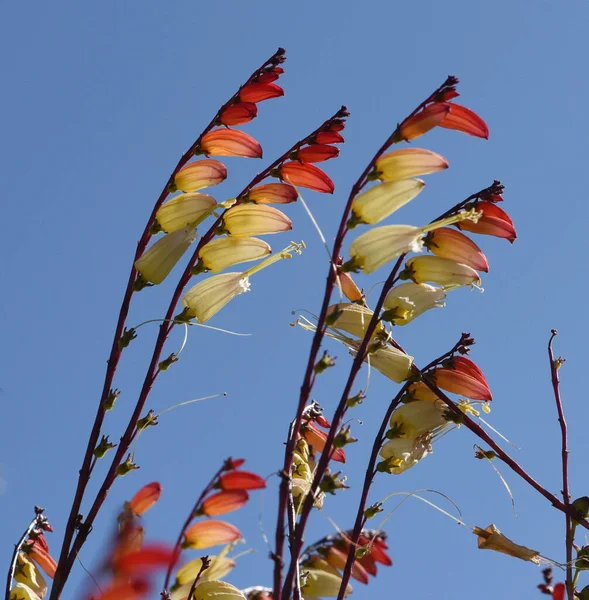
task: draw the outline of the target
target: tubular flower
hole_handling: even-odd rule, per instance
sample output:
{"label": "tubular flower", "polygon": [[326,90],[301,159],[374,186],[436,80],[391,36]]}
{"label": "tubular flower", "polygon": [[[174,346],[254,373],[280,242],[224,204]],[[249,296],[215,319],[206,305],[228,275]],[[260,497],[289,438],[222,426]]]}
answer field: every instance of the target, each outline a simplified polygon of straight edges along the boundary
{"label": "tubular flower", "polygon": [[295,202],[298,197],[298,192],[293,186],[283,183],[271,183],[269,184],[265,184],[254,187],[247,195],[247,200],[253,202],[263,204],[285,204]]}
{"label": "tubular flower", "polygon": [[41,598],[45,596],[48,590],[48,586],[46,581],[42,574],[35,564],[27,558],[27,556],[22,552],[20,552],[17,558],[17,568],[15,572],[14,578],[17,582],[25,585]]}
{"label": "tubular flower", "polygon": [[185,193],[174,197],[159,208],[156,214],[156,220],[164,232],[169,233],[188,227],[193,227],[197,225],[212,213],[217,204],[214,198],[207,194],[193,193]]}
{"label": "tubular flower", "polygon": [[440,127],[459,131],[472,136],[488,139],[489,135],[489,130],[484,120],[471,110],[463,106],[452,103],[449,103],[450,111],[439,125]]}
{"label": "tubular flower", "polygon": [[228,513],[237,510],[246,504],[249,498],[248,493],[244,490],[233,490],[229,491],[222,491],[212,495],[203,502],[202,509],[202,514],[209,516],[216,516]]}
{"label": "tubular flower", "polygon": [[407,261],[405,269],[400,275],[402,279],[411,279],[417,283],[431,282],[442,286],[447,290],[462,286],[475,285],[480,285],[481,281],[477,272],[471,267],[454,261],[449,259],[435,256],[418,256]]}
{"label": "tubular flower", "polygon": [[280,179],[297,186],[307,188],[322,193],[326,193],[333,194],[335,187],[333,182],[326,173],[317,167],[311,164],[304,164],[296,162],[286,162],[276,170],[276,174]]}
{"label": "tubular flower", "polygon": [[224,229],[229,235],[236,236],[249,236],[273,234],[278,233],[292,229],[292,221],[282,212],[270,206],[265,205],[247,204],[241,204],[226,211],[223,217]]}
{"label": "tubular flower", "polygon": [[198,151],[207,155],[226,156],[237,156],[249,158],[262,158],[262,149],[260,145],[254,138],[242,131],[229,128],[223,128],[211,131],[205,134],[202,138]]}
{"label": "tubular flower", "polygon": [[389,182],[397,181],[423,175],[434,173],[448,168],[449,165],[446,159],[440,155],[429,150],[416,148],[406,148],[393,151],[384,155],[377,160],[375,168],[375,174],[379,179]]}
{"label": "tubular flower", "polygon": [[[322,570],[309,569],[307,572],[307,579],[301,589],[305,598],[316,597],[337,597],[342,581],[341,576],[332,574]],[[348,584],[345,592],[345,596],[349,595],[352,591],[352,587]]]}
{"label": "tubular flower", "polygon": [[391,432],[389,437],[392,439],[399,437],[409,439],[414,439],[424,434],[449,424],[445,417],[446,413],[446,406],[440,399],[432,402],[412,402],[404,405],[396,409],[391,416],[390,423]]}
{"label": "tubular flower", "polygon": [[245,597],[239,589],[227,582],[214,580],[216,581],[207,581],[200,583],[197,585],[193,596],[194,600],[245,600]]}
{"label": "tubular flower", "polygon": [[244,273],[225,273],[211,277],[200,282],[191,288],[185,295],[183,299],[183,304],[191,318],[195,318],[200,323],[206,322],[235,297],[250,290],[249,277]]}
{"label": "tubular flower", "polygon": [[[342,135],[337,132],[338,131],[331,129],[333,130],[319,132],[314,138],[311,144],[325,144],[344,143],[344,139]],[[342,127],[340,130],[344,128]]]}
{"label": "tubular flower", "polygon": [[[317,427],[313,422],[309,421],[302,427],[302,435],[306,442],[317,452],[323,452],[327,438],[327,434],[319,429]],[[344,450],[340,448],[334,449],[332,447],[331,455],[331,459],[337,462],[345,463],[345,454]]]}
{"label": "tubular flower", "polygon": [[423,190],[425,183],[418,179],[404,179],[377,185],[356,197],[352,203],[353,216],[348,226],[354,225],[357,223],[376,224],[392,214],[417,196]]}
{"label": "tubular flower", "polygon": [[451,109],[449,104],[436,102],[431,104],[415,115],[405,120],[401,125],[399,131],[399,136],[401,140],[410,141],[426,133],[435,127],[441,124],[450,112]]}
{"label": "tubular flower", "polygon": [[[347,560],[347,553],[339,549],[332,546],[325,553],[325,559],[328,564],[335,568],[343,570],[345,567]],[[351,576],[358,581],[364,584],[368,584],[369,579],[367,571],[358,561],[354,562],[352,567]]]}
{"label": "tubular flower", "polygon": [[[374,351],[369,351],[364,361],[372,367],[388,378],[397,383],[404,382],[411,373],[411,369],[414,361],[414,357],[410,356],[399,350],[391,346],[383,346]],[[358,342],[350,344],[351,353],[355,355],[360,345]]]}
{"label": "tubular flower", "polygon": [[233,126],[247,123],[257,117],[258,111],[256,104],[252,102],[238,102],[240,103],[233,104],[227,107],[221,114],[219,118],[220,123],[227,126]]}
{"label": "tubular flower", "polygon": [[316,144],[305,147],[299,150],[294,157],[297,160],[304,163],[310,163],[323,162],[332,158],[339,156],[339,149],[330,145],[320,144]]}
{"label": "tubular flower", "polygon": [[161,484],[158,482],[152,482],[141,488],[135,495],[131,501],[127,503],[127,508],[136,516],[141,516],[159,500],[162,490]]}
{"label": "tubular flower", "polygon": [[490,202],[478,202],[475,209],[483,213],[476,223],[471,221],[465,221],[458,224],[459,229],[484,235],[488,235],[506,239],[513,243],[517,236],[513,222],[507,213],[497,205]]}
{"label": "tubular flower", "polygon": [[199,255],[199,263],[198,267],[216,273],[236,264],[256,260],[271,254],[271,247],[264,241],[260,239],[252,237],[224,237],[213,240],[201,248]]}
{"label": "tubular flower", "polygon": [[218,184],[227,178],[227,168],[220,162],[213,159],[205,159],[190,163],[179,170],[174,177],[174,184],[175,188],[184,192],[192,192]]}
{"label": "tubular flower", "polygon": [[380,468],[391,474],[399,474],[414,466],[428,454],[432,452],[431,441],[431,436],[427,433],[416,438],[396,438],[388,441],[384,444],[379,453],[383,461]]}
{"label": "tubular flower", "polygon": [[247,490],[262,489],[266,487],[266,480],[259,475],[245,471],[235,470],[224,474],[220,477],[219,484],[222,490]]}
{"label": "tubular flower", "polygon": [[477,245],[469,238],[457,230],[449,228],[441,228],[429,233],[428,233],[424,241],[424,245],[435,255],[443,258],[447,258],[469,266],[478,271],[488,272],[488,262],[486,257]]}
{"label": "tubular flower", "polygon": [[418,284],[413,282],[409,282],[395,286],[386,296],[383,306],[385,311],[382,317],[396,325],[406,325],[429,309],[436,308],[441,308],[445,306],[444,300],[446,295],[443,289],[426,284]]}
{"label": "tubular flower", "polygon": [[168,234],[154,243],[135,263],[135,268],[145,280],[155,284],[163,282],[173,268],[196,238],[196,228],[187,227]]}
{"label": "tubular flower", "polygon": [[464,356],[456,355],[444,362],[443,366],[450,368],[471,376],[488,386],[487,380],[482,370],[470,359]]}
{"label": "tubular flower", "polygon": [[363,546],[368,546],[370,549],[370,554],[376,562],[384,565],[385,566],[390,566],[393,564],[391,559],[386,552],[388,546],[383,538],[381,534],[375,537],[368,538],[366,535],[362,534],[359,539],[358,543]]}
{"label": "tubular flower", "polygon": [[492,400],[492,395],[487,384],[486,380],[465,373],[457,369],[445,368],[437,368],[434,372],[434,380],[437,387],[444,390],[475,400],[481,400],[488,401]]}
{"label": "tubular flower", "polygon": [[235,542],[241,538],[241,534],[240,530],[230,523],[218,520],[208,520],[195,523],[186,530],[184,540],[182,543],[182,548],[203,549],[222,544],[229,544]]}
{"label": "tubular flower", "polygon": [[242,88],[239,95],[241,102],[256,103],[269,99],[284,96],[284,90],[279,86],[273,83],[250,83]]}
{"label": "tubular flower", "polygon": [[484,530],[477,527],[473,528],[473,533],[478,536],[478,548],[491,550],[540,565],[540,554],[536,551],[514,543],[500,532],[493,523]]}
{"label": "tubular flower", "polygon": [[37,566],[41,568],[45,574],[51,578],[54,578],[57,567],[57,564],[46,548],[44,548],[35,541],[29,551],[29,558],[35,562]]}
{"label": "tubular flower", "polygon": [[339,272],[338,275],[339,286],[340,286],[343,293],[347,299],[354,303],[364,304],[364,295],[363,293],[353,280],[350,274],[345,272]]}
{"label": "tubular flower", "polygon": [[[327,321],[331,327],[344,331],[361,339],[365,336],[367,330],[374,313],[367,307],[356,304],[341,303],[330,306],[327,311]],[[386,328],[379,322],[374,331],[373,337],[379,333],[384,333]]]}

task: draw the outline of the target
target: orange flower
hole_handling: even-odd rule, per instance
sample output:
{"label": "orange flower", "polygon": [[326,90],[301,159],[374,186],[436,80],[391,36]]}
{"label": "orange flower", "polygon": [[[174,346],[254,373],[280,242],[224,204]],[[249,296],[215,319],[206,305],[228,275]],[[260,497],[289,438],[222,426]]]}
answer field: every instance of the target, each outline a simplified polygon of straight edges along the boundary
{"label": "orange flower", "polygon": [[454,229],[443,227],[428,233],[424,240],[424,245],[435,255],[444,258],[448,258],[460,263],[465,264],[479,271],[488,272],[488,262],[485,255],[477,245],[468,237]]}
{"label": "orange flower", "polygon": [[323,131],[316,134],[311,144],[325,144],[344,143],[344,139],[342,135],[337,132],[343,130],[344,126],[343,121],[341,126],[334,123],[331,125],[329,131]]}
{"label": "orange flower", "polygon": [[339,154],[339,149],[333,146],[322,144],[317,144],[308,146],[299,150],[293,158],[304,163],[311,163],[322,162],[338,156]]}
{"label": "orange flower", "polygon": [[279,177],[284,180],[296,186],[304,187],[322,193],[333,193],[335,188],[334,183],[325,172],[311,164],[303,164],[296,162],[286,162],[277,171]]}
{"label": "orange flower", "polygon": [[369,546],[370,550],[370,555],[376,562],[390,567],[393,564],[391,559],[386,552],[388,546],[382,538],[378,537],[373,539],[361,534],[358,541],[359,546]]}
{"label": "orange flower", "polygon": [[29,551],[29,557],[44,571],[46,575],[52,578],[55,576],[57,565],[56,561],[52,558],[47,549],[44,548],[35,541]]}
{"label": "orange flower", "polygon": [[245,463],[245,459],[235,459],[231,458],[226,461],[225,465],[225,469],[229,470],[233,469],[237,469]]}
{"label": "orange flower", "polygon": [[[313,422],[307,422],[303,428],[302,435],[309,445],[313,447],[315,451],[323,452],[327,438],[327,434],[316,427]],[[337,462],[345,463],[345,454],[344,450],[340,448],[334,449],[332,447],[331,459]]]}
{"label": "orange flower", "polygon": [[265,184],[255,187],[248,193],[247,198],[248,201],[265,204],[284,204],[293,202],[297,200],[298,194],[295,188],[288,184],[282,183],[272,183],[268,184]]}
{"label": "orange flower", "polygon": [[128,575],[144,574],[156,569],[163,568],[167,568],[170,564],[174,565],[179,557],[179,552],[175,549],[167,546],[156,544],[149,544],[138,550],[125,553],[117,557],[112,566],[116,572]]}
{"label": "orange flower", "polygon": [[284,73],[284,68],[276,67],[272,69],[263,73],[255,78],[255,82],[260,83],[265,83],[263,84],[271,83],[279,78],[280,75]]}
{"label": "orange flower", "polygon": [[262,149],[259,143],[251,136],[239,130],[227,128],[213,130],[209,132],[202,137],[200,146],[197,150],[207,155],[226,156],[238,156],[250,158],[262,158]]}
{"label": "orange flower", "polygon": [[463,106],[452,103],[450,103],[450,112],[446,117],[439,125],[440,127],[459,131],[472,136],[488,139],[489,135],[489,130],[484,120],[471,110]]}
{"label": "orange flower", "polygon": [[161,486],[159,482],[153,482],[142,487],[128,504],[128,507],[134,515],[141,516],[159,500],[162,490]]}
{"label": "orange flower", "polygon": [[144,597],[149,592],[150,588],[149,584],[146,580],[138,579],[140,580],[122,581],[114,582],[99,595],[95,600],[139,600]]}
{"label": "orange flower", "polygon": [[278,85],[271,83],[250,83],[242,88],[239,94],[239,97],[242,102],[248,102],[257,103],[269,99],[284,96],[284,90]]}
{"label": "orange flower", "polygon": [[369,575],[376,576],[377,574],[377,567],[376,562],[373,556],[369,552],[362,557],[358,561],[364,568]]}
{"label": "orange flower", "polygon": [[350,274],[345,272],[338,273],[339,282],[342,291],[346,298],[352,302],[356,302],[361,303],[364,299],[364,295],[353,280]]}
{"label": "orange flower", "polygon": [[218,520],[207,520],[193,524],[185,533],[185,538],[182,544],[182,548],[202,549],[221,544],[229,544],[241,539],[241,532],[233,524]]}
{"label": "orange flower", "polygon": [[213,159],[205,159],[190,163],[182,168],[174,177],[174,183],[176,188],[184,192],[192,192],[221,183],[227,176],[227,168],[220,162]]}
{"label": "orange flower", "polygon": [[206,499],[203,503],[201,512],[208,516],[216,516],[228,513],[237,510],[246,504],[249,498],[248,493],[244,490],[233,490],[229,491],[222,491],[213,495]]}
{"label": "orange flower", "polygon": [[228,491],[231,490],[246,490],[261,489],[266,487],[266,481],[260,476],[254,473],[243,471],[235,470],[222,475],[219,481],[221,489]]}
{"label": "orange flower", "polygon": [[457,227],[462,230],[480,234],[493,236],[506,239],[512,243],[517,237],[513,222],[507,213],[495,204],[488,202],[478,202],[475,206],[476,210],[483,213],[476,223],[473,221],[465,220],[458,223]]}
{"label": "orange flower", "polygon": [[439,388],[471,399],[488,401],[492,400],[492,395],[485,379],[479,376],[475,377],[466,373],[459,369],[445,368],[439,368],[434,371],[434,379],[435,383]]}
{"label": "orange flower", "polygon": [[450,112],[450,105],[446,103],[433,103],[415,115],[409,118],[402,123],[399,130],[399,136],[401,140],[409,141],[421,136],[442,123]]}
{"label": "orange flower", "polygon": [[[332,546],[326,551],[325,558],[328,563],[335,568],[343,570],[345,567],[347,559],[347,551],[346,553]],[[354,562],[352,568],[351,574],[353,578],[367,585],[369,580],[367,570],[358,562]]]}
{"label": "orange flower", "polygon": [[256,104],[249,102],[241,102],[229,106],[222,112],[219,118],[220,123],[229,126],[244,124],[252,120],[257,116],[258,112]]}
{"label": "orange flower", "polygon": [[456,356],[444,362],[444,366],[447,366],[477,379],[488,386],[487,380],[482,370],[470,359],[464,356]]}

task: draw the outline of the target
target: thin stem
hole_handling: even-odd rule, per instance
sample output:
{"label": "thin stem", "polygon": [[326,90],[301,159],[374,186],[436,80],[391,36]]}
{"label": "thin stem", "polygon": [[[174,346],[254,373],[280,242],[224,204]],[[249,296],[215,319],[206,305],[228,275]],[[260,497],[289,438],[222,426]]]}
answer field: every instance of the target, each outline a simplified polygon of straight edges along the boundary
{"label": "thin stem", "polygon": [[202,564],[197,575],[192,584],[188,595],[187,600],[192,600],[194,596],[196,588],[201,577],[203,572],[210,567],[211,562],[208,556],[201,557]]}
{"label": "thin stem", "polygon": [[[562,493],[565,506],[570,509],[570,499],[568,473],[568,441],[567,424],[565,418],[560,392],[559,368],[562,363],[562,359],[555,359],[552,346],[554,338],[559,333],[553,328],[548,344],[548,354],[550,365],[551,378],[557,410],[561,433],[562,476],[563,486]],[[566,512],[565,517],[566,573],[566,582],[567,596],[569,600],[574,600],[573,565],[573,548],[574,536],[571,515]]]}
{"label": "thin stem", "polygon": [[[94,422],[92,427],[79,476],[76,491],[66,526],[58,564],[49,600],[57,600],[62,590],[71,569],[72,559],[76,554],[70,552],[73,537],[75,533],[78,516],[86,488],[91,475],[93,452],[100,436],[105,414],[104,403],[110,392],[122,352],[118,342],[122,336],[130,305],[137,273],[134,265],[144,252],[152,236],[151,231],[158,210],[168,196],[176,174],[194,155],[194,151],[200,144],[204,135],[216,126],[221,113],[238,98],[240,89],[249,83],[266,68],[284,61],[285,49],[279,48],[261,67],[257,69],[231,98],[224,104],[190,147],[181,157],[161,192],[153,208],[137,246],[115,329],[101,396]],[[85,527],[85,538],[89,532],[89,527]]]}
{"label": "thin stem", "polygon": [[[288,600],[293,581],[285,583],[289,593],[281,594],[283,556],[285,533],[285,514],[287,509],[288,481],[293,461],[297,433],[300,429],[304,409],[309,400],[314,380],[314,368],[326,329],[326,323],[327,311],[337,277],[335,266],[338,262],[345,237],[348,230],[347,225],[351,210],[352,202],[369,181],[368,177],[376,164],[377,160],[399,139],[400,124],[387,139],[371,160],[352,188],[345,207],[335,239],[328,271],[322,305],[315,333],[312,342],[308,360],[300,392],[292,433],[287,440],[285,452],[285,458],[282,470],[283,477],[279,491],[278,513],[275,540],[276,547],[274,554],[275,561],[273,599],[278,600],[282,595]],[[457,83],[456,78],[450,77],[412,111],[405,120],[409,119],[435,99],[436,95],[446,88]],[[303,544],[301,539],[296,545]]]}
{"label": "thin stem", "polygon": [[[192,521],[197,515],[201,507],[201,505],[205,497],[213,488],[221,474],[230,468],[231,460],[230,458],[225,461],[223,465],[216,473],[201,493],[192,509],[185,520],[174,547],[174,554],[180,549],[182,540],[186,532]],[[170,564],[166,573],[162,594],[163,597],[168,591],[172,571],[174,565]]]}

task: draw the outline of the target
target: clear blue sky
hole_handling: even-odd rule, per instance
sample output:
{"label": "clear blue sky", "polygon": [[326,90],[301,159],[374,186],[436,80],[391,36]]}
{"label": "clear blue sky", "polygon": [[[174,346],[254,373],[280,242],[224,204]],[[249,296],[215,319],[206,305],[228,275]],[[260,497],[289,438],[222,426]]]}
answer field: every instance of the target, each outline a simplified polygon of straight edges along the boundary
{"label": "clear blue sky", "polygon": [[[515,456],[555,494],[560,490],[559,436],[545,350],[550,328],[558,327],[557,352],[569,358],[561,374],[571,430],[573,495],[586,495],[586,425],[589,413],[583,380],[587,330],[586,242],[582,230],[589,218],[583,174],[587,169],[587,6],[582,0],[406,2],[161,2],[128,0],[101,4],[73,2],[0,2],[0,52],[4,82],[0,166],[3,203],[1,330],[2,334],[0,472],[4,482],[0,502],[0,566],[6,568],[12,547],[31,516],[33,504],[45,506],[56,530],[49,542],[57,548],[100,389],[114,325],[135,244],[157,194],[180,155],[242,80],[280,45],[287,49],[285,98],[260,105],[260,117],[246,129],[263,144],[266,165],[345,103],[352,113],[341,158],[325,165],[338,186],[333,198],[307,192],[306,199],[330,240],[349,188],[393,126],[449,73],[461,77],[461,101],[484,116],[492,131],[488,143],[447,131],[435,132],[419,143],[448,157],[452,168],[430,179],[426,192],[402,213],[401,221],[418,225],[498,177],[506,185],[505,204],[519,230],[517,242],[478,238],[491,263],[482,294],[462,290],[451,295],[447,309],[426,315],[398,336],[422,365],[452,345],[462,331],[470,331],[478,341],[473,357],[487,373],[494,395],[492,423],[522,448]],[[248,339],[194,329],[181,360],[158,382],[148,405],[157,411],[190,398],[226,391],[229,397],[173,411],[141,439],[136,458],[142,469],[117,483],[81,557],[90,570],[119,505],[143,484],[157,478],[165,488],[162,500],[146,519],[150,536],[172,540],[196,495],[226,455],[245,456],[251,469],[267,476],[279,468],[288,421],[292,415],[311,336],[289,326],[292,309],[318,308],[327,266],[324,253],[300,205],[286,208],[296,224],[292,235],[268,239],[277,250],[292,239],[307,241],[307,254],[255,277],[251,291],[214,318],[215,326],[256,334]],[[354,598],[535,598],[540,568],[477,549],[475,536],[424,505],[409,500],[387,523],[395,567],[382,571],[366,590],[358,585]],[[375,501],[394,491],[431,488],[449,495],[462,509],[466,523],[485,527],[492,522],[511,538],[563,561],[563,517],[498,463],[516,498],[517,519],[502,484],[487,463],[473,460],[473,435],[462,429],[445,437],[419,466],[400,477],[379,477],[372,497]],[[354,430],[362,440],[349,451],[350,490],[328,501],[324,512],[314,516],[308,542],[333,530],[327,518],[349,528],[372,438],[394,387],[376,374]],[[273,536],[276,477],[234,520],[258,552],[242,558],[229,580],[239,586],[271,583],[271,566],[258,521]],[[133,404],[156,330],[145,329],[125,354],[115,384],[123,391],[117,412],[107,419],[106,432],[116,439],[125,413]],[[129,324],[163,315],[172,284],[137,295]],[[214,192],[220,200],[235,193],[263,166],[261,161],[229,159],[230,180]],[[323,377],[314,397],[327,408],[336,405],[348,361],[339,347],[340,366]],[[174,336],[169,347],[172,352],[182,340]]]}

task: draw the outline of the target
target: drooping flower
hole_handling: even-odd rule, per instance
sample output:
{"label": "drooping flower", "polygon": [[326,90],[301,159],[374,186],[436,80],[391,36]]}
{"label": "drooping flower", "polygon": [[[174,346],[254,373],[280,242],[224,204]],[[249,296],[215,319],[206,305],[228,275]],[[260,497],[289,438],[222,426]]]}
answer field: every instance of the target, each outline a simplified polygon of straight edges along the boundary
{"label": "drooping flower", "polygon": [[422,283],[431,282],[442,286],[446,289],[452,289],[458,287],[472,285],[480,285],[481,280],[477,272],[471,267],[454,261],[449,259],[436,256],[418,256],[407,261],[405,268],[401,275],[401,279],[410,279],[417,283]]}
{"label": "drooping flower", "polygon": [[507,213],[501,208],[495,204],[490,202],[478,202],[475,209],[483,214],[477,222],[467,221],[458,224],[459,229],[470,232],[502,238],[504,238],[513,243],[517,237],[513,222]]}
{"label": "drooping flower", "polygon": [[249,158],[262,158],[262,149],[259,143],[251,136],[242,131],[229,128],[222,128],[210,131],[203,136],[198,150],[206,155],[225,156],[237,156]]}
{"label": "drooping flower", "polygon": [[[339,303],[329,307],[327,311],[327,320],[331,327],[344,331],[361,339],[365,336],[367,330],[373,315],[373,311],[367,307],[357,304]],[[384,327],[381,323],[377,323],[373,336],[384,331]]]}
{"label": "drooping flower", "polygon": [[412,400],[425,401],[435,401],[440,399],[424,382],[420,381],[421,382],[416,382],[409,385],[406,392],[407,398],[408,401]]}
{"label": "drooping flower", "polygon": [[[192,584],[202,567],[203,562],[201,558],[196,558],[186,563],[177,570],[175,582],[171,589],[172,593],[172,600],[176,600],[185,599]],[[228,551],[233,547],[232,543],[223,549],[218,555],[209,556],[210,562],[209,568],[204,571],[201,576],[201,581],[215,581],[224,577],[235,567],[235,561],[227,556]]]}
{"label": "drooping flower", "polygon": [[235,542],[241,538],[241,533],[238,528],[231,524],[224,521],[210,519],[212,520],[199,521],[188,528],[185,533],[185,537],[182,543],[182,548],[203,549],[222,544],[229,544]]}
{"label": "drooping flower", "polygon": [[260,239],[252,237],[238,237],[230,236],[216,239],[211,241],[201,248],[199,255],[199,264],[197,269],[201,267],[214,273],[217,273],[233,265],[259,259],[271,254],[271,247],[264,241]]}
{"label": "drooping flower", "polygon": [[186,192],[194,192],[204,188],[219,184],[227,177],[227,168],[220,162],[213,159],[202,159],[188,164],[178,171],[174,178],[174,184],[177,189]]}
{"label": "drooping flower", "polygon": [[18,582],[11,588],[9,596],[9,600],[41,600],[41,597],[27,585],[23,583]]}
{"label": "drooping flower", "polygon": [[209,195],[198,193],[183,193],[173,198],[160,207],[156,214],[157,223],[159,224],[164,232],[169,233],[188,227],[194,227],[211,214],[217,205],[215,199]]}
{"label": "drooping flower", "polygon": [[333,146],[324,144],[314,144],[316,145],[311,145],[298,150],[293,158],[304,163],[313,163],[322,162],[339,156],[339,149]]}
{"label": "drooping flower", "polygon": [[162,283],[176,264],[181,258],[196,238],[196,229],[191,227],[186,227],[168,234],[155,242],[135,263],[135,268],[145,280],[155,284]]}
{"label": "drooping flower", "polygon": [[292,221],[282,212],[270,206],[247,203],[235,206],[226,211],[223,218],[223,227],[228,234],[234,236],[249,236],[273,234],[283,232],[292,229]]}
{"label": "drooping flower", "polygon": [[297,162],[286,162],[279,167],[276,171],[277,176],[282,180],[297,186],[307,188],[322,193],[327,193],[332,194],[335,188],[334,183],[325,172],[312,164],[304,164]]}
{"label": "drooping flower", "polygon": [[222,491],[212,495],[205,500],[202,505],[202,514],[209,516],[217,516],[237,510],[246,504],[249,498],[248,493],[244,490],[232,490],[230,491]]}
{"label": "drooping flower", "polygon": [[492,524],[483,530],[477,527],[473,528],[473,533],[478,536],[478,545],[479,549],[488,549],[540,565],[540,554],[536,551],[520,545],[516,544],[501,533],[495,525]]}
{"label": "drooping flower", "polygon": [[252,202],[264,204],[285,204],[295,202],[298,197],[298,191],[291,185],[283,183],[271,183],[269,184],[262,184],[251,189],[247,195],[247,200]]}
{"label": "drooping flower", "polygon": [[447,258],[469,266],[478,271],[488,272],[488,262],[485,255],[477,245],[469,238],[459,231],[449,228],[441,228],[429,233],[428,233],[424,241],[424,245],[435,255],[443,258]]}
{"label": "drooping flower", "polygon": [[220,477],[219,484],[222,490],[247,490],[262,489],[266,487],[266,483],[265,479],[255,473],[239,470],[235,470],[224,474]]}
{"label": "drooping flower", "polygon": [[[347,560],[347,553],[331,545],[325,552],[325,559],[328,564],[338,569],[343,570],[345,567]],[[364,584],[368,584],[369,579],[367,571],[359,562],[355,561],[352,565],[351,576],[358,581]]]}
{"label": "drooping flower", "polygon": [[375,168],[375,174],[379,179],[389,182],[397,181],[423,175],[434,173],[448,168],[449,165],[447,160],[439,154],[425,149],[415,148],[403,148],[403,149],[392,151],[382,156],[377,160]]}
{"label": "drooping flower", "polygon": [[422,314],[426,311],[433,308],[440,308],[445,306],[444,300],[446,295],[443,289],[426,284],[419,284],[412,282],[408,282],[393,287],[387,295],[384,302],[383,307],[386,310],[382,317],[396,325],[406,325]]}
{"label": "drooping flower", "polygon": [[25,553],[20,552],[17,558],[17,563],[14,578],[17,582],[25,585],[42,599],[45,596],[48,590],[48,586],[46,581],[38,567],[27,557]]}
{"label": "drooping flower", "polygon": [[258,111],[256,104],[252,102],[238,102],[240,103],[233,104],[224,109],[219,118],[219,122],[227,126],[233,126],[247,123],[257,117]]}

